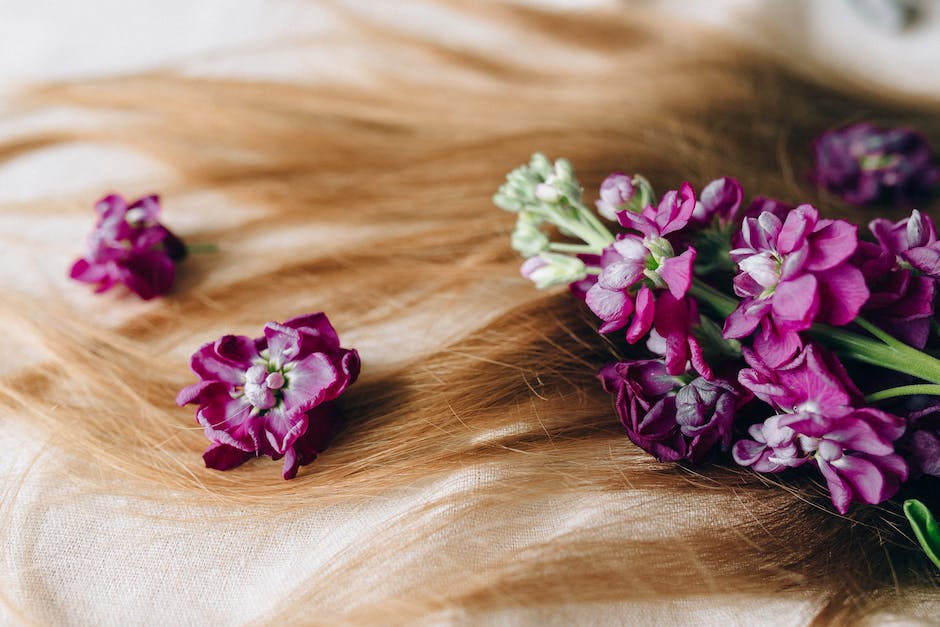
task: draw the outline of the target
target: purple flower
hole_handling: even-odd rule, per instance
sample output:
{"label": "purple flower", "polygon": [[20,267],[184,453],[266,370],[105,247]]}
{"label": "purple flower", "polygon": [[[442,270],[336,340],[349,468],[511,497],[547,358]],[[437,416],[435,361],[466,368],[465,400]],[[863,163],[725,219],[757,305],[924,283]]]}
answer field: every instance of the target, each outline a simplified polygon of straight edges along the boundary
{"label": "purple flower", "polygon": [[[670,374],[678,375],[684,373],[690,363],[694,370],[709,380],[713,378],[712,370],[705,361],[702,348],[692,329],[700,323],[696,299],[689,297],[677,298],[668,292],[663,292],[657,297],[653,325],[654,329],[648,348],[664,357],[667,370]],[[659,341],[653,342],[654,335]]]}
{"label": "purple flower", "polygon": [[940,180],[940,170],[932,162],[932,151],[925,137],[911,130],[900,128],[877,128],[867,122],[825,132],[814,141],[815,170],[811,178],[847,202],[856,205],[862,205],[884,199],[900,206],[908,206],[925,197]]}
{"label": "purple flower", "polygon": [[715,220],[720,225],[732,224],[735,220],[743,199],[743,191],[741,185],[735,178],[724,177],[712,181],[704,187],[691,217],[690,221],[700,226],[710,226]]}
{"label": "purple flower", "polygon": [[851,262],[862,271],[871,294],[862,311],[866,318],[900,340],[922,350],[928,341],[934,310],[935,280],[928,277],[916,275],[910,270],[899,265],[894,254],[877,245],[861,241]]}
{"label": "purple flower", "polygon": [[600,260],[601,271],[595,284],[588,289],[585,295],[586,304],[604,323],[600,328],[600,333],[609,333],[627,327],[626,338],[629,343],[636,343],[645,336],[653,326],[656,303],[655,290],[666,290],[676,299],[682,299],[691,285],[695,251],[691,246],[677,256],[667,236],[685,227],[695,207],[695,199],[693,189],[686,183],[679,192],[669,191],[657,207],[647,206],[640,215],[625,211],[618,214],[622,225],[640,231],[644,236],[633,234],[622,235],[602,253]]}
{"label": "purple flower", "polygon": [[157,220],[160,212],[159,197],[154,195],[140,198],[130,205],[119,195],[110,195],[97,202],[98,221],[88,240],[88,254],[74,263],[70,271],[70,277],[75,280],[96,285],[96,292],[105,292],[120,282],[145,301],[165,293],[171,288],[175,274],[175,263],[186,257],[186,248],[182,241]]}
{"label": "purple flower", "polygon": [[617,221],[617,214],[626,209],[637,192],[631,176],[616,172],[609,175],[602,183],[600,187],[600,197],[596,202],[597,211],[608,220]]}
{"label": "purple flower", "polygon": [[870,223],[869,228],[885,251],[895,257],[902,267],[910,267],[936,279],[940,279],[940,244],[934,224],[930,217],[914,210],[911,216],[896,223],[884,218],[875,219]]}
{"label": "purple flower", "polygon": [[744,300],[726,320],[724,332],[729,339],[748,336],[761,326],[761,332],[755,340],[755,345],[773,365],[784,362],[802,345],[796,333],[809,328],[816,321],[841,326],[852,321],[870,296],[861,271],[848,262],[857,247],[856,227],[845,221],[819,219],[817,210],[809,205],[802,205],[788,213],[782,222],[774,213],[764,212],[757,218],[747,218],[742,228],[743,246],[731,251],[732,260],[736,262],[740,271],[734,280],[734,292]]}
{"label": "purple flower", "polygon": [[895,451],[894,444],[905,431],[905,419],[870,407],[856,408],[862,397],[834,355],[810,344],[790,364],[771,370],[751,353],[746,355],[753,368],[740,371],[739,380],[744,387],[775,408],[779,413],[749,428],[750,438],[734,443],[732,454],[738,464],[763,472],[778,472],[808,463],[814,464],[826,480],[833,504],[840,513],[846,513],[852,500],[875,504],[892,497],[909,474],[907,464]]}
{"label": "purple flower", "polygon": [[282,324],[271,322],[265,325],[263,337],[255,338],[227,335],[203,346],[192,355],[191,368],[202,380],[183,389],[177,398],[178,405],[197,404],[196,418],[213,444],[204,453],[205,466],[221,470],[233,468],[252,456],[268,455],[276,460],[284,457],[283,477],[287,479],[294,477],[299,466],[311,462],[328,442],[335,419],[335,411],[324,404],[337,398],[358,376],[360,365],[358,353],[354,350],[341,348],[336,334],[325,314],[319,313],[294,318]]}
{"label": "purple flower", "polygon": [[[768,212],[772,214],[782,222],[786,219],[787,214],[794,209],[794,208],[776,199],[761,196],[757,196],[750,203],[743,213],[742,218],[745,220],[749,218],[757,218],[763,213]],[[743,239],[735,243],[736,247],[743,247]]]}
{"label": "purple flower", "polygon": [[908,416],[908,426],[905,434],[898,444],[899,449],[911,467],[911,475],[914,479],[924,475],[940,477],[940,407],[934,399],[932,404],[923,409],[911,412]]}
{"label": "purple flower", "polygon": [[731,445],[733,423],[736,411],[752,397],[733,383],[724,379],[708,380],[703,377],[699,377],[678,390],[676,394],[676,421],[682,434],[688,445],[688,460],[694,464],[700,464],[717,446],[720,451],[727,451]]}
{"label": "purple flower", "polygon": [[744,397],[742,390],[732,383],[724,380],[709,381],[700,376],[681,388],[679,380],[668,373],[664,363],[659,360],[639,360],[609,364],[603,368],[598,376],[607,392],[616,395],[616,410],[629,438],[639,447],[662,462],[687,460],[697,465],[717,447],[726,451],[730,444],[733,418]]}

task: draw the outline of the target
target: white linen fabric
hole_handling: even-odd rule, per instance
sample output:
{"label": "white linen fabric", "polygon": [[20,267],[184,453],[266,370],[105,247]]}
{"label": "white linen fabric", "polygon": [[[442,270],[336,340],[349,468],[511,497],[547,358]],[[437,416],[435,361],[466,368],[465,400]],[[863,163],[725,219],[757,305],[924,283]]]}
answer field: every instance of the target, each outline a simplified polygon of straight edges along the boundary
{"label": "white linen fabric", "polygon": [[[4,536],[0,585],[9,607],[0,604],[0,620],[9,625],[21,621],[16,607],[43,623],[61,625],[227,625],[262,620],[294,585],[392,524],[399,516],[436,495],[465,492],[493,478],[457,471],[447,480],[352,505],[285,515],[216,518],[210,502],[201,510],[169,506],[159,508],[125,497],[89,495],[56,473],[56,449],[28,427],[0,415],[0,478],[9,532]],[[332,35],[344,25],[325,4],[299,1],[223,0],[140,2],[89,0],[81,2],[0,0],[0,86],[9,93],[24,85],[51,80],[79,80],[166,67],[194,75],[249,76],[288,81],[368,80],[369,50],[330,44]],[[844,2],[754,0],[606,2],[599,0],[531,1],[563,11],[595,6],[660,10],[664,19],[696,19],[809,67],[826,67],[852,79],[940,98],[940,14],[930,2],[920,23],[906,34],[873,29]],[[629,624],[804,625],[819,608],[819,599],[802,593],[766,598],[709,592],[706,597],[676,603],[608,604],[503,611],[486,617],[491,624]],[[43,151],[0,165],[0,203],[17,203],[83,191],[92,200],[100,190],[119,188],[123,183],[172,179],[169,167],[132,151],[96,145],[71,145]],[[69,292],[78,312],[91,311],[94,296],[67,284],[66,268],[83,246],[86,221],[4,213],[0,220],[0,282],[38,295]],[[377,3],[347,2],[348,8],[425,37],[444,37],[467,45],[514,50],[500,27],[455,16],[455,12],[414,2]],[[631,504],[595,498],[546,503],[542,525],[503,529],[499,542],[519,547],[546,541],[588,518],[625,516]],[[379,329],[343,340],[360,348],[367,368],[438,345],[461,332],[452,319],[445,324],[412,313],[401,323],[422,331],[426,346],[396,345]],[[68,110],[14,111],[0,103],[0,139],[89,122]],[[695,512],[677,501],[662,503],[672,525],[692,528],[714,514],[705,496]],[[238,224],[258,209],[229,206],[208,195],[199,199],[213,218]],[[429,622],[461,624],[481,619],[452,612],[428,618]],[[468,320],[486,318],[486,298],[469,305]],[[143,305],[129,302],[111,314],[117,319],[133,316]],[[637,537],[662,533],[657,524],[637,524]],[[245,254],[266,244],[248,235],[240,245]],[[323,607],[342,601],[341,593],[322,591]],[[931,607],[925,605],[904,620],[929,619]],[[174,225],[184,233],[190,218],[181,210]],[[297,241],[338,236],[294,232]],[[317,37],[316,55],[298,43]],[[16,367],[15,349],[4,368]],[[940,601],[931,615],[940,617]]]}

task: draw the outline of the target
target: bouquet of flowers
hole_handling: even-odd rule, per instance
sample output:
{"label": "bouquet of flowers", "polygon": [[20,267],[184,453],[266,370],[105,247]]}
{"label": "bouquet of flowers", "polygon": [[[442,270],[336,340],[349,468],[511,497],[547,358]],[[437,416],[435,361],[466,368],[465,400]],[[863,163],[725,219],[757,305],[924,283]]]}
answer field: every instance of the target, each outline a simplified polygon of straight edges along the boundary
{"label": "bouquet of flowers", "polygon": [[[853,502],[877,504],[896,496],[905,482],[940,478],[940,331],[935,308],[940,277],[940,242],[932,219],[916,210],[898,223],[880,217],[869,224],[870,237],[860,237],[856,224],[824,218],[809,203],[793,207],[764,196],[746,200],[740,183],[731,177],[711,181],[697,194],[688,182],[657,197],[650,183],[640,175],[612,174],[602,182],[595,211],[587,206],[570,163],[535,154],[529,163],[512,171],[494,198],[495,205],[518,215],[511,246],[525,257],[521,272],[541,289],[566,284],[598,319],[598,332],[634,348],[623,352],[636,358],[604,365],[597,374],[603,388],[615,397],[615,408],[630,440],[660,461],[699,464],[722,458],[762,473],[783,473],[799,467],[819,473],[828,488],[835,511],[845,515]],[[911,498],[904,507],[922,546],[940,568],[940,531],[925,504]],[[869,186],[867,198],[878,195],[871,167],[855,177]],[[896,161],[867,161],[881,168],[897,167]],[[839,184],[850,188],[843,163]]]}

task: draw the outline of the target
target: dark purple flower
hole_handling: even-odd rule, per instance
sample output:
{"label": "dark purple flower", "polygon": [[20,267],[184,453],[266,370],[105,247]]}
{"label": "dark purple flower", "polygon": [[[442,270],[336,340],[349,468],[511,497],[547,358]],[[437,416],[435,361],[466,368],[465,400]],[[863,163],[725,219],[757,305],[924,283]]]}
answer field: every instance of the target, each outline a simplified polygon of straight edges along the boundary
{"label": "dark purple flower", "polygon": [[940,477],[940,405],[936,404],[937,400],[933,397],[932,404],[924,408],[911,412],[908,416],[908,426],[905,435],[899,442],[898,447],[910,466],[912,478],[917,478],[924,475]]}
{"label": "dark purple flower", "polygon": [[751,438],[737,441],[732,450],[736,463],[763,472],[778,472],[807,463],[814,464],[826,480],[835,509],[844,515],[853,500],[876,504],[892,497],[908,475],[907,463],[895,451],[894,444],[905,431],[905,419],[870,407],[855,407],[862,401],[860,393],[834,355],[814,345],[810,345],[791,362],[780,368],[770,369],[752,353],[745,355],[753,368],[741,370],[739,381],[745,388],[775,408],[779,413],[749,428]]}
{"label": "dark purple flower", "polygon": [[633,234],[621,235],[612,245],[605,249],[600,259],[601,270],[596,283],[585,292],[586,305],[605,323],[600,327],[600,333],[609,333],[627,327],[626,338],[629,343],[635,343],[647,335],[653,325],[657,290],[667,291],[676,299],[682,299],[691,286],[695,249],[690,247],[678,255],[666,236],[685,227],[695,207],[695,199],[693,189],[686,183],[679,192],[671,191],[667,193],[657,207],[647,206],[640,215],[623,210],[619,215],[622,225],[640,231],[644,236]]}
{"label": "dark purple flower", "polygon": [[925,197],[940,181],[940,169],[934,164],[932,151],[924,135],[902,128],[878,128],[866,122],[828,131],[814,141],[815,169],[812,178],[847,202],[856,205],[862,205],[881,200],[885,200],[901,206],[908,206]]}
{"label": "dark purple flower", "polygon": [[773,362],[779,363],[789,358],[801,345],[796,334],[818,321],[840,326],[852,322],[869,296],[862,272],[848,262],[857,247],[856,227],[843,220],[819,219],[817,210],[809,205],[802,205],[788,213],[783,222],[771,212],[762,213],[758,218],[747,218],[742,228],[743,246],[731,251],[732,260],[736,262],[740,271],[734,280],[734,292],[744,300],[726,320],[724,332],[727,338],[744,338],[762,326],[757,342],[767,358],[774,354]]}
{"label": "dark purple flower", "polygon": [[872,221],[869,227],[883,249],[897,258],[898,263],[903,267],[910,267],[935,279],[940,279],[940,245],[932,218],[914,209],[910,217],[895,223],[887,219],[880,218]]}
{"label": "dark purple flower", "polygon": [[927,342],[934,313],[935,279],[917,275],[910,270],[899,265],[894,254],[877,245],[861,241],[851,263],[862,271],[871,294],[861,311],[866,318],[900,340],[919,349],[923,349]]}
{"label": "dark purple flower", "polygon": [[638,446],[662,462],[687,460],[697,465],[717,447],[725,451],[730,446],[731,430],[735,411],[744,399],[744,393],[733,383],[723,380],[709,381],[700,376],[685,386],[667,372],[665,365],[661,360],[638,360],[609,364],[603,368],[598,376],[607,392],[616,395],[616,410],[629,438]]}
{"label": "dark purple flower", "polygon": [[171,288],[175,274],[175,262],[181,261],[186,256],[186,248],[182,241],[158,221],[160,209],[159,198],[154,195],[141,198],[129,205],[120,195],[110,195],[97,202],[98,221],[88,240],[88,254],[74,263],[70,271],[70,278],[95,285],[97,293],[106,291],[120,282],[145,301],[165,293]]}
{"label": "dark purple flower", "polygon": [[738,386],[724,379],[708,380],[703,377],[698,377],[676,392],[676,421],[688,447],[687,457],[692,464],[700,464],[717,446],[720,451],[727,451],[731,445],[733,423],[736,412],[751,397]]}
{"label": "dark purple flower", "polygon": [[676,378],[668,374],[662,360],[637,360],[636,361],[615,363],[604,366],[598,375],[606,392],[616,395],[615,407],[628,436],[636,445],[662,462],[674,462],[686,458],[688,451],[687,442],[680,432],[676,417],[676,401],[674,391],[680,384]]}
{"label": "dark purple flower", "polygon": [[192,356],[191,368],[202,380],[183,389],[177,398],[178,405],[198,404],[196,417],[213,445],[203,454],[207,467],[224,470],[237,466],[251,456],[267,455],[275,459],[284,458],[284,479],[292,478],[300,465],[310,462],[328,441],[336,413],[323,404],[335,399],[357,378],[360,366],[358,353],[354,350],[341,348],[336,334],[325,314],[318,313],[294,318],[282,324],[271,322],[265,325],[263,336],[255,339],[229,335],[204,345]]}

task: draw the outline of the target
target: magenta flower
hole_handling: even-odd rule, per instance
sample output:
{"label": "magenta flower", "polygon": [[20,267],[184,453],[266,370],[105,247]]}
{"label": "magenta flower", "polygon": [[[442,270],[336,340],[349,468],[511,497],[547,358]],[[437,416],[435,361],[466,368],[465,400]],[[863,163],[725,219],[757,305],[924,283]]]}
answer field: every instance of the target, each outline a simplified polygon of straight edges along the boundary
{"label": "magenta flower", "polygon": [[724,177],[712,181],[703,188],[690,220],[691,222],[704,227],[716,222],[721,226],[734,223],[743,199],[743,190],[738,180],[728,177]]}
{"label": "magenta flower", "polygon": [[714,378],[711,369],[705,360],[700,343],[693,333],[693,328],[700,324],[696,299],[689,297],[677,298],[668,292],[662,292],[657,298],[650,342],[647,345],[652,351],[664,357],[667,370],[670,374],[678,375],[684,373],[690,364],[696,372],[710,380]]}
{"label": "magenta flower", "polygon": [[856,205],[862,205],[883,199],[901,206],[908,206],[925,197],[940,181],[940,168],[933,164],[933,155],[930,147],[923,135],[904,128],[878,128],[865,122],[839,129],[829,130],[814,141],[815,170],[811,178],[847,202]]}
{"label": "magenta flower", "polygon": [[736,385],[724,380],[709,381],[700,376],[683,387],[678,378],[670,376],[662,360],[638,360],[609,364],[603,368],[598,375],[606,392],[616,395],[615,407],[628,436],[636,445],[662,462],[686,460],[696,464],[704,460],[718,447],[726,451],[730,445],[734,415],[745,396]]}
{"label": "magenta flower", "polygon": [[[776,199],[760,196],[756,196],[741,215],[744,220],[751,218],[759,218],[761,214],[768,212],[772,214],[782,222],[785,221],[786,217],[794,208]],[[736,247],[743,247],[743,238],[739,241],[735,242]]]}
{"label": "magenta flower", "polygon": [[337,398],[358,376],[360,364],[356,350],[341,348],[336,334],[325,314],[318,313],[294,318],[282,324],[271,322],[265,325],[263,336],[255,339],[229,335],[204,345],[192,356],[191,368],[202,380],[183,389],[176,400],[180,406],[192,403],[198,405],[196,417],[212,444],[204,453],[205,466],[221,470],[233,468],[252,456],[266,455],[276,460],[284,457],[284,479],[294,478],[299,466],[311,462],[328,442],[336,416],[335,412],[327,403]]}
{"label": "magenta flower", "polygon": [[617,221],[617,213],[626,210],[638,192],[631,176],[619,172],[615,172],[606,177],[600,187],[599,193],[600,197],[596,202],[597,211],[608,220]]}
{"label": "magenta flower", "polygon": [[96,285],[96,292],[105,292],[120,282],[145,301],[166,293],[172,286],[175,274],[175,263],[186,257],[186,248],[182,241],[158,221],[160,210],[159,197],[154,195],[141,198],[129,205],[120,195],[108,195],[95,205],[100,217],[88,240],[88,254],[74,263],[70,271],[70,277],[75,280]]}
{"label": "magenta flower", "polygon": [[781,412],[749,428],[750,438],[734,443],[732,454],[738,464],[763,472],[778,472],[808,463],[814,464],[826,480],[833,504],[840,513],[846,513],[852,500],[876,504],[893,496],[908,475],[907,463],[895,451],[894,444],[905,432],[905,419],[870,407],[856,408],[862,397],[834,355],[811,344],[789,364],[773,369],[766,367],[751,353],[747,355],[752,368],[740,371],[739,379],[742,385]]}
{"label": "magenta flower", "polygon": [[734,280],[734,292],[744,300],[726,320],[724,331],[727,338],[740,338],[750,335],[761,325],[761,331],[755,339],[755,346],[773,366],[784,361],[802,346],[797,333],[809,328],[816,321],[841,326],[852,321],[870,296],[861,271],[848,262],[857,247],[856,227],[845,221],[819,219],[817,210],[809,205],[802,205],[788,213],[784,222],[771,212],[762,213],[759,217],[746,219],[742,228],[743,246],[731,251],[732,260],[736,262],[740,271]]}
{"label": "magenta flower", "polygon": [[934,224],[930,217],[914,209],[911,216],[896,223],[884,218],[875,219],[870,223],[869,227],[883,249],[895,257],[902,267],[910,267],[935,279],[940,279],[940,244]]}
{"label": "magenta flower", "polygon": [[[619,215],[622,225],[639,231],[643,236],[632,234],[622,235],[603,252],[600,261],[601,270],[596,283],[587,290],[585,297],[588,307],[604,322],[600,328],[600,333],[609,333],[627,327],[626,338],[629,343],[635,343],[647,335],[654,323],[656,304],[655,291],[669,292],[675,300],[684,298],[691,285],[695,251],[691,246],[677,256],[672,243],[665,237],[686,226],[695,207],[695,197],[691,186],[686,183],[679,192],[671,191],[667,193],[657,207],[649,206],[640,214],[623,211]],[[672,359],[670,363],[675,364],[678,360]],[[682,360],[682,372],[686,361]],[[674,366],[671,371],[680,372]]]}
{"label": "magenta flower", "polygon": [[866,318],[900,340],[919,349],[923,349],[929,337],[934,311],[935,279],[918,275],[898,263],[896,255],[877,245],[866,242],[859,242],[859,246],[852,258],[852,264],[861,269],[871,295],[861,311]]}

